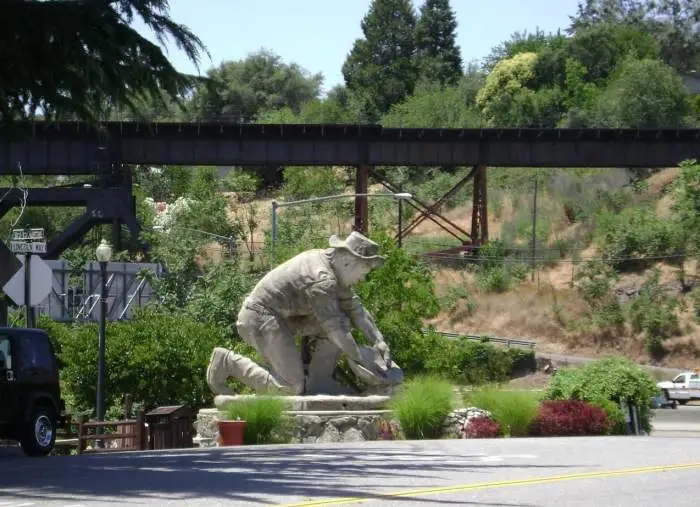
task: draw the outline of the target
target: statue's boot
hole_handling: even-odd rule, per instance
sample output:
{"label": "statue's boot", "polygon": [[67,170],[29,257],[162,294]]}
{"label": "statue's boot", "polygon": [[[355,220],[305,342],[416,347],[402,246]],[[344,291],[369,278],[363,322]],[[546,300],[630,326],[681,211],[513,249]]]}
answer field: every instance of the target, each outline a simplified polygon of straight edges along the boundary
{"label": "statue's boot", "polygon": [[234,394],[226,383],[228,378],[232,377],[240,381],[257,392],[280,391],[286,391],[285,387],[280,384],[269,371],[248,358],[221,347],[216,347],[211,354],[206,376],[207,382],[210,388],[215,395],[223,394],[228,395]]}

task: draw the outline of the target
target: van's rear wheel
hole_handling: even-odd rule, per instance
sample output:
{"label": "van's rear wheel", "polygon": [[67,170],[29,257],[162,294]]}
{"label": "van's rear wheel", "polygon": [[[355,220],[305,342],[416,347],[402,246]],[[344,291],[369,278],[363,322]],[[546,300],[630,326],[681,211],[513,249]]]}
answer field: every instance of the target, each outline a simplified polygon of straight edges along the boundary
{"label": "van's rear wheel", "polygon": [[29,456],[47,456],[53,449],[55,444],[57,423],[55,413],[51,408],[44,405],[38,405],[33,408],[29,419],[23,429],[20,444],[24,453]]}

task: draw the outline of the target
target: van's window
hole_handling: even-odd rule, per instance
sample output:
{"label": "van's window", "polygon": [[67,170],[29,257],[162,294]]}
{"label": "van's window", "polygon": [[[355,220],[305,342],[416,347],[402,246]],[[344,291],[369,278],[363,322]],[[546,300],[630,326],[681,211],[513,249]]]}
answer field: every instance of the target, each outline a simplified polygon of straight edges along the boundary
{"label": "van's window", "polygon": [[12,369],[13,365],[12,366],[11,344],[9,336],[4,335],[0,335],[0,370],[7,370]]}
{"label": "van's window", "polygon": [[21,353],[20,366],[22,370],[32,368],[49,369],[53,369],[53,355],[52,355],[49,341],[41,336],[28,334],[20,336],[20,351]]}

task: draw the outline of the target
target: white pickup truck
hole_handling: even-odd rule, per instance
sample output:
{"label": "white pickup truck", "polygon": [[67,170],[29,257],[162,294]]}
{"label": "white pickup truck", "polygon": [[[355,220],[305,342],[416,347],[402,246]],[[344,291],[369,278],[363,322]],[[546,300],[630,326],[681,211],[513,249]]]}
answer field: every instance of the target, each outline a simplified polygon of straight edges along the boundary
{"label": "white pickup truck", "polygon": [[679,374],[672,380],[659,382],[657,384],[667,402],[674,402],[683,405],[692,400],[700,400],[700,373],[697,371],[687,371]]}

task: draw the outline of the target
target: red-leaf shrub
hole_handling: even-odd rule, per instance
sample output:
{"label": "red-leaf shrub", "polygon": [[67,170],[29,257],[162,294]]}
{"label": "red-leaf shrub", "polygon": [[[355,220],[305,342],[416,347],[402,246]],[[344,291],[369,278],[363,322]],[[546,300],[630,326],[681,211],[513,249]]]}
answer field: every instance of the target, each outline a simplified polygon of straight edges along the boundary
{"label": "red-leaf shrub", "polygon": [[547,400],[542,403],[532,424],[531,433],[535,436],[588,436],[605,434],[615,422],[609,419],[605,411],[596,405],[577,400]]}
{"label": "red-leaf shrub", "polygon": [[463,432],[466,438],[494,438],[500,436],[500,424],[486,416],[479,416],[470,420],[463,429]]}

